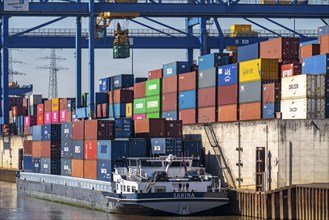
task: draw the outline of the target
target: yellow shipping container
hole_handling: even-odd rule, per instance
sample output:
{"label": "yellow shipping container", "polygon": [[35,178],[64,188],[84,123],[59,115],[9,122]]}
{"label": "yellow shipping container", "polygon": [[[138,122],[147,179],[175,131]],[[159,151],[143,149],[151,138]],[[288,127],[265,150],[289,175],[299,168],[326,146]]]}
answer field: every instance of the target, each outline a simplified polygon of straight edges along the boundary
{"label": "yellow shipping container", "polygon": [[246,24],[235,24],[231,25],[231,33],[240,32],[251,32],[252,28],[252,25]]}
{"label": "yellow shipping container", "polygon": [[59,98],[54,98],[56,99],[52,99],[52,111],[59,111]]}
{"label": "yellow shipping container", "polygon": [[127,103],[126,106],[126,117],[132,117],[133,113],[133,107],[132,103]]}
{"label": "yellow shipping container", "polygon": [[279,78],[279,66],[278,59],[254,59],[256,60],[252,60],[239,63],[239,81],[240,83],[251,82],[261,80],[278,80]]}

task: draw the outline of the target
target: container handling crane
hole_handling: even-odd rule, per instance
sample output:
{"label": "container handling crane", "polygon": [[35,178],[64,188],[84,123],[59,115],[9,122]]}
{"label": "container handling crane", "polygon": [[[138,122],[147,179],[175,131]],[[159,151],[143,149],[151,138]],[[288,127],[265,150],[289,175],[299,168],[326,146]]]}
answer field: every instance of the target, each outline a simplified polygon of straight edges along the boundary
{"label": "container handling crane", "polygon": [[[115,19],[131,19],[135,18],[139,16],[139,13],[133,12],[114,12],[116,13],[110,12],[101,12],[98,16],[96,20],[95,29],[95,38],[97,39],[101,39],[103,38],[105,34],[106,28],[110,26],[112,20]],[[113,49],[113,58],[116,59],[126,58],[130,57],[129,33],[128,29],[122,29],[122,28],[119,22],[116,27],[116,28],[114,32]],[[137,0],[115,0],[114,2],[110,1],[105,1],[108,3],[137,3]]]}

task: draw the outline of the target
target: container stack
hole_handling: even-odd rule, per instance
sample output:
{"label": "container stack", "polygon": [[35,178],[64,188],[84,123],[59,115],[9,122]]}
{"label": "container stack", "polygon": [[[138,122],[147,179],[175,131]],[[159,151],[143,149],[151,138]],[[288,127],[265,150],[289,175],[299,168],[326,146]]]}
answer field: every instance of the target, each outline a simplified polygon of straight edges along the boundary
{"label": "container stack", "polygon": [[262,114],[262,118],[265,119],[272,119],[276,118],[276,113],[281,111],[280,110],[280,104],[281,96],[280,98],[281,90],[280,83],[276,82],[275,83],[271,83],[263,84],[262,89],[262,105],[263,103],[262,109],[263,107]]}
{"label": "container stack", "polygon": [[[162,80],[162,105],[161,103],[162,111],[162,117],[160,118],[164,118],[168,120],[177,120],[178,116],[177,114],[178,106],[178,75],[173,75],[175,76],[164,77]],[[163,76],[167,76],[166,74]]]}
{"label": "container stack", "polygon": [[52,107],[51,118],[51,122],[52,124],[56,124],[59,123],[59,103],[60,105],[59,100],[61,99],[57,98],[53,98],[55,99],[52,99]]}
{"label": "container stack", "polygon": [[160,78],[156,79],[146,81],[146,96],[145,100],[146,112],[146,118],[161,118],[161,91],[162,79]]}
{"label": "container stack", "polygon": [[197,71],[181,74],[178,77],[178,88],[179,92],[178,96],[179,102],[179,120],[182,120],[183,125],[184,124],[195,124],[197,121]]}
{"label": "container stack", "polygon": [[[84,178],[84,130],[85,122],[83,121],[77,121],[72,123],[68,123],[62,127],[63,129],[64,137],[68,140],[72,137],[72,149],[68,151],[72,151],[71,174],[71,175],[75,177]],[[70,163],[68,161],[67,163],[69,168]]]}
{"label": "container stack", "polygon": [[44,103],[44,113],[43,124],[51,124],[52,122],[52,112],[51,114],[52,108],[52,100],[46,100]]}
{"label": "container stack", "polygon": [[23,167],[25,172],[31,172],[33,171],[32,154],[32,141],[30,140],[25,140],[23,144]]}
{"label": "container stack", "polygon": [[[140,82],[134,84],[134,92],[133,111],[133,118],[134,120],[141,119],[145,119],[146,117],[146,82]],[[162,74],[162,69],[161,72]]]}
{"label": "container stack", "polygon": [[70,122],[66,122],[61,124],[61,165],[62,175],[69,176],[73,176],[73,172],[77,170],[76,164],[73,164],[73,151],[72,132],[72,125]]}

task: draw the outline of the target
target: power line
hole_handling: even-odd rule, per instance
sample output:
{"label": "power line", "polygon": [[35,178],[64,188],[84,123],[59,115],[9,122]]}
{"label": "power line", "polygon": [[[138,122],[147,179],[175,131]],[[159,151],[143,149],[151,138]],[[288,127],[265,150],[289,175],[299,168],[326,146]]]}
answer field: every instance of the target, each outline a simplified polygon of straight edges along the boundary
{"label": "power line", "polygon": [[13,83],[14,81],[14,77],[12,76],[17,75],[26,75],[26,73],[18,72],[19,71],[14,71],[13,66],[14,62],[16,64],[27,64],[19,60],[13,59],[12,52],[12,50],[8,50],[8,60],[9,58],[8,66],[9,64],[8,68],[9,74],[8,79],[9,83]]}

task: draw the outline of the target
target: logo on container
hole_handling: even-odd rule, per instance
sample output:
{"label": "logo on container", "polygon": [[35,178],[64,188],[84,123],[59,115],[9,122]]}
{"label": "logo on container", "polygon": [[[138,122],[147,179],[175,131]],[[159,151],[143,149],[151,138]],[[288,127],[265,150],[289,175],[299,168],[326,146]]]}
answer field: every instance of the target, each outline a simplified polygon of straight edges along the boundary
{"label": "logo on container", "polygon": [[147,108],[153,108],[158,107],[158,101],[152,101],[147,103]]}
{"label": "logo on container", "polygon": [[118,85],[119,84],[119,80],[114,80],[114,85]]}
{"label": "logo on container", "polygon": [[81,153],[80,146],[75,146],[74,148],[74,152],[77,153]]}
{"label": "logo on container", "polygon": [[69,170],[69,166],[67,165],[65,165],[63,166],[64,170]]}
{"label": "logo on container", "polygon": [[167,72],[168,75],[172,74],[173,72],[172,68],[168,68],[166,72]]}
{"label": "logo on container", "polygon": [[297,112],[298,108],[297,110],[297,107],[292,107],[294,108],[290,108],[289,111],[290,112]]}
{"label": "logo on container", "polygon": [[155,145],[153,148],[154,151],[160,151],[161,147],[159,145]]}
{"label": "logo on container", "polygon": [[48,169],[48,164],[44,164],[43,168],[46,169]]}
{"label": "logo on container", "polygon": [[240,86],[240,92],[245,92],[245,86]]}
{"label": "logo on container", "polygon": [[107,169],[105,168],[101,168],[101,172],[102,174],[106,174],[107,173]]}
{"label": "logo on container", "polygon": [[244,76],[248,75],[253,74],[253,68],[248,68],[250,69],[245,69],[242,71]]}
{"label": "logo on container", "polygon": [[152,84],[154,85],[149,85],[149,90],[156,90],[157,88],[157,84]]}
{"label": "logo on container", "polygon": [[139,103],[137,104],[136,105],[136,109],[139,109],[144,107],[144,104],[143,103]]}

